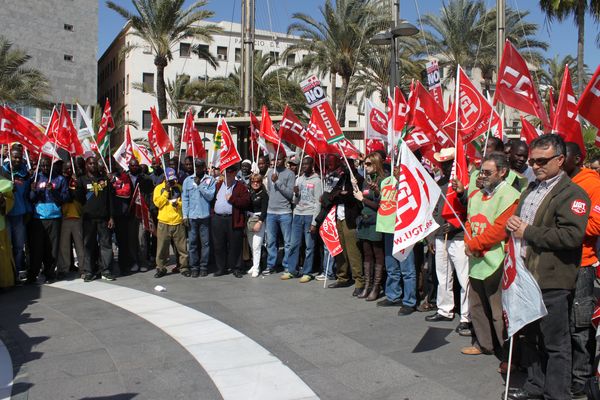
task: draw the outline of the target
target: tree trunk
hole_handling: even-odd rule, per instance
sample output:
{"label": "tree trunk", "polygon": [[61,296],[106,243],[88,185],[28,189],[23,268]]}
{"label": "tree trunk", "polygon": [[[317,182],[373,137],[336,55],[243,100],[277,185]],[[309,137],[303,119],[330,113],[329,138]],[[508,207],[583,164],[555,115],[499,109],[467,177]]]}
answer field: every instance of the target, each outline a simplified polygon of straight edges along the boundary
{"label": "tree trunk", "polygon": [[346,122],[346,110],[347,98],[347,94],[349,87],[349,77],[342,76],[342,85],[341,89],[342,95],[341,100],[339,106],[338,120],[341,126],[344,127]]}
{"label": "tree trunk", "polygon": [[577,75],[578,79],[577,90],[578,95],[581,95],[585,84],[584,79],[584,46],[585,24],[585,10],[586,0],[578,0],[576,15],[578,30],[577,58]]}
{"label": "tree trunk", "polygon": [[337,76],[336,72],[332,69],[331,71],[330,69],[331,90],[331,97],[332,107],[334,115],[337,115],[337,87],[336,89],[337,81]]}
{"label": "tree trunk", "polygon": [[161,120],[167,119],[167,109],[166,90],[166,86],[164,78],[164,70],[168,63],[166,57],[156,56],[154,62],[156,69],[157,73],[156,80],[156,93],[158,109],[158,115]]}

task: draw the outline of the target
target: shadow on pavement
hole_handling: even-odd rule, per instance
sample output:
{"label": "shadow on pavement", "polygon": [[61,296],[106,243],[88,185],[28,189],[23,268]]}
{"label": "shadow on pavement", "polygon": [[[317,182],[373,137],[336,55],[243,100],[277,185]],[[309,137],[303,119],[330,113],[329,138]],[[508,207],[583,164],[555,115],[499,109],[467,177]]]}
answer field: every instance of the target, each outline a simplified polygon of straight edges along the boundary
{"label": "shadow on pavement", "polygon": [[445,338],[454,330],[450,328],[443,328],[429,327],[428,329],[412,352],[413,353],[417,353],[426,352],[437,349],[449,343]]}

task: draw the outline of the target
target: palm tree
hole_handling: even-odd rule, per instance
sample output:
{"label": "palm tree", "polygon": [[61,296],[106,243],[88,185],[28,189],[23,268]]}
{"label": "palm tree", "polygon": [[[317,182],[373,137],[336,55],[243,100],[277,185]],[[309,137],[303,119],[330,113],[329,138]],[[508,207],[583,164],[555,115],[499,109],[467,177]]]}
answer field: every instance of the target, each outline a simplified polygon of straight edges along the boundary
{"label": "palm tree", "polygon": [[198,24],[204,20],[211,17],[215,14],[202,8],[208,3],[204,0],[196,1],[188,8],[184,10],[183,6],[186,0],[130,0],[138,13],[133,13],[112,1],[107,1],[107,6],[129,21],[133,29],[132,34],[144,40],[151,48],[154,55],[154,62],[157,72],[156,92],[159,118],[163,119],[167,118],[167,109],[166,88],[164,76],[164,71],[172,57],[172,48],[182,40],[188,38],[194,38],[208,43],[212,42],[212,35],[221,31],[220,27],[213,24]]}
{"label": "palm tree", "polygon": [[588,11],[596,21],[600,21],[600,0],[540,0],[539,3],[542,10],[546,15],[548,21],[551,22],[555,19],[559,21],[564,21],[568,16],[573,16],[578,29],[577,50],[577,90],[580,95],[585,85],[584,50],[585,16]]}
{"label": "palm tree", "polygon": [[31,57],[21,50],[12,48],[13,44],[0,35],[0,102],[27,105],[47,106],[46,96],[50,95],[50,87],[47,78],[38,70],[30,68],[24,66]]}
{"label": "palm tree", "polygon": [[561,87],[562,81],[566,65],[569,69],[572,75],[571,78],[574,85],[577,85],[577,76],[572,74],[576,70],[576,60],[570,54],[561,59],[557,56],[546,59],[545,68],[540,71],[540,83],[553,88],[555,95],[555,101],[558,97],[559,91]]}
{"label": "palm tree", "polygon": [[[278,60],[267,53],[254,58],[254,109],[265,104],[270,110],[282,113],[286,103],[296,111],[306,110],[306,101],[298,83],[289,78],[290,72],[289,68],[277,66]],[[227,110],[240,109],[241,92],[240,87],[240,69],[236,68],[228,77],[216,77],[207,82],[196,80],[187,85],[183,97],[187,100],[199,101],[212,106],[213,110],[222,112]]]}
{"label": "palm tree", "polygon": [[[356,72],[357,62],[360,56],[369,46],[368,41],[374,34],[388,26],[390,22],[381,20],[382,13],[378,13],[379,7],[369,0],[338,0],[334,2],[330,0],[325,0],[325,4],[319,8],[323,22],[307,14],[299,13],[292,14],[296,21],[288,27],[288,34],[298,34],[303,40],[291,46],[284,52],[284,56],[301,51],[307,53],[294,69],[306,74],[311,71],[316,71],[322,77],[329,73],[331,79],[331,97],[334,110],[338,110],[338,120],[344,125],[345,119],[346,101],[351,78]],[[338,100],[336,84],[338,74],[342,81],[341,92],[341,100]]]}

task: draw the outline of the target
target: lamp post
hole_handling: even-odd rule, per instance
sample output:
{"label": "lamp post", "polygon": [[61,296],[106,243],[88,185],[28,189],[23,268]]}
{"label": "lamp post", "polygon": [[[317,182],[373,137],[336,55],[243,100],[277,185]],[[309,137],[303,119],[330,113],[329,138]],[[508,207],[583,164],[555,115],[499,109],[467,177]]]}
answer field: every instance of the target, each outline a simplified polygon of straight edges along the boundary
{"label": "lamp post", "polygon": [[389,30],[378,33],[371,38],[369,42],[374,45],[390,45],[391,50],[390,69],[390,89],[393,93],[394,88],[398,83],[398,66],[396,46],[396,38],[401,37],[413,36],[419,33],[419,29],[412,24],[406,21],[399,21]]}

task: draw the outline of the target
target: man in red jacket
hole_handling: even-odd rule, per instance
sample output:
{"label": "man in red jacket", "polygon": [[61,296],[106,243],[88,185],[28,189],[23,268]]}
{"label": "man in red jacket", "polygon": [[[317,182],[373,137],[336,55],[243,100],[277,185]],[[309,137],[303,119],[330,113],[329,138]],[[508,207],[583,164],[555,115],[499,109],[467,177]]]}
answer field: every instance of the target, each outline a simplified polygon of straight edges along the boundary
{"label": "man in red jacket", "polygon": [[590,213],[583,243],[581,265],[577,272],[576,284],[570,321],[572,350],[572,393],[574,397],[585,395],[584,388],[586,380],[592,377],[593,373],[592,365],[594,359],[596,343],[594,336],[591,320],[596,301],[594,294],[594,282],[599,261],[596,252],[596,244],[600,230],[600,175],[591,169],[582,168],[583,158],[579,147],[576,143],[566,142],[567,154],[563,168],[575,184],[579,186],[587,193],[591,200]]}
{"label": "man in red jacket", "polygon": [[214,276],[225,275],[231,269],[235,277],[239,278],[243,277],[241,256],[245,222],[245,210],[250,207],[251,200],[248,188],[243,182],[236,180],[236,175],[240,167],[236,164],[225,169],[225,179],[216,183],[216,192],[213,204],[213,214],[211,220],[211,227],[216,269]]}

